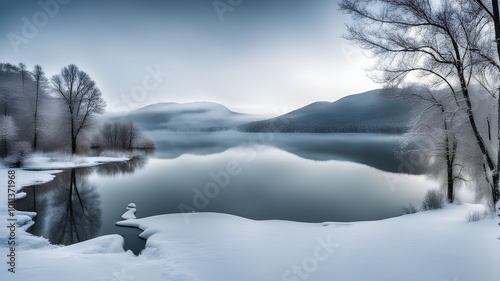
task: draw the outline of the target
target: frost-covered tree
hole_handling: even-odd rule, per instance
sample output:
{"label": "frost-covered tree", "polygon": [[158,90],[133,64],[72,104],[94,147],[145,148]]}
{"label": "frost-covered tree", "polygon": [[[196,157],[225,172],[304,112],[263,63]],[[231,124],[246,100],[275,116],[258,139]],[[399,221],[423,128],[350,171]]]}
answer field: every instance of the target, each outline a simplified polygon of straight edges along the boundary
{"label": "frost-covered tree", "polygon": [[131,150],[135,148],[148,148],[146,149],[154,148],[154,142],[145,136],[143,134],[135,123],[130,121],[128,122],[112,122],[114,123],[107,122],[103,124],[98,132],[94,137],[92,145],[97,148],[106,149]]}
{"label": "frost-covered tree", "polygon": [[[491,189],[498,192],[492,194],[496,197],[496,203],[500,198],[500,190],[498,190],[500,182],[500,94],[500,9],[498,0],[485,1],[483,0],[469,0],[468,2],[477,9],[481,9],[484,13],[485,20],[482,28],[483,36],[477,41],[473,42],[473,46],[471,50],[483,63],[483,68],[480,74],[479,83],[494,96],[496,97],[496,112],[497,116],[496,137],[496,168],[492,175]],[[491,135],[492,133],[489,129]]]}
{"label": "frost-covered tree", "polygon": [[9,167],[15,167],[17,168],[22,166],[29,157],[31,155],[32,151],[31,143],[24,141],[20,141],[13,143],[13,144],[7,156],[4,161]]}
{"label": "frost-covered tree", "polygon": [[424,161],[427,172],[441,182],[448,202],[452,203],[455,199],[455,188],[457,181],[465,181],[468,163],[460,156],[459,144],[464,147],[466,144],[464,132],[468,130],[459,127],[464,126],[464,122],[460,122],[464,117],[462,112],[453,99],[449,99],[450,95],[443,91],[434,92],[424,87],[411,87],[401,90],[394,90],[390,93],[413,103],[413,118],[411,122],[403,144],[406,146],[410,140],[418,140],[415,148],[406,150],[408,154],[417,152],[420,155],[424,155],[427,161]]}
{"label": "frost-covered tree", "polygon": [[426,86],[436,89],[447,89],[449,93],[449,100],[453,100],[464,115],[474,141],[483,160],[486,173],[483,173],[488,181],[493,183],[491,187],[491,202],[498,202],[498,177],[494,177],[497,167],[493,147],[484,136],[481,127],[482,120],[478,120],[470,90],[471,82],[480,75],[484,68],[482,60],[475,50],[484,39],[488,23],[484,10],[468,1],[384,0],[343,0],[340,4],[341,10],[351,15],[355,21],[349,26],[346,38],[355,42],[361,47],[369,51],[378,59],[372,73],[375,80],[392,87],[404,85],[417,79]]}
{"label": "frost-covered tree", "polygon": [[34,150],[37,150],[39,135],[41,124],[41,118],[40,109],[42,101],[44,97],[48,81],[42,68],[40,65],[36,65],[33,70],[32,76],[34,80],[35,86],[34,93],[34,101],[32,106],[33,124],[33,135],[32,146]]}
{"label": "frost-covered tree", "polygon": [[[50,95],[47,79],[45,77],[41,66],[35,66],[32,72],[26,71],[27,67],[22,63],[15,65],[8,63],[0,63],[0,116],[10,116],[14,121],[18,129],[16,139],[12,139],[10,143],[22,141],[31,143],[33,149],[46,151],[68,149],[70,146],[69,138],[61,138],[61,135],[69,135],[69,126],[63,123],[70,119],[65,114],[66,110],[54,95]],[[0,141],[0,157],[5,157],[6,155],[4,150],[6,146],[4,141]]]}
{"label": "frost-covered tree", "polygon": [[16,66],[8,63],[2,64],[1,62],[0,67],[0,114],[5,115],[3,116],[11,115],[18,111],[18,107],[17,109],[19,99],[21,86],[19,78],[18,80],[19,68]]}
{"label": "frost-covered tree", "polygon": [[25,64],[23,63],[19,63],[18,67],[20,75],[22,88],[21,87],[21,92],[22,96],[25,96],[26,80],[29,79],[30,74],[29,73]]}
{"label": "frost-covered tree", "polygon": [[3,158],[9,154],[9,149],[12,144],[16,139],[18,134],[18,129],[16,126],[14,119],[10,116],[1,116],[0,119],[0,140],[2,144],[1,149],[1,154]]}
{"label": "frost-covered tree", "polygon": [[73,64],[63,68],[59,74],[52,77],[51,79],[54,91],[58,96],[60,101],[66,109],[66,114],[70,133],[71,151],[73,154],[77,152],[77,145],[81,135],[91,127],[94,116],[103,112],[106,104],[102,97],[102,94],[88,74],[80,70],[77,66]]}

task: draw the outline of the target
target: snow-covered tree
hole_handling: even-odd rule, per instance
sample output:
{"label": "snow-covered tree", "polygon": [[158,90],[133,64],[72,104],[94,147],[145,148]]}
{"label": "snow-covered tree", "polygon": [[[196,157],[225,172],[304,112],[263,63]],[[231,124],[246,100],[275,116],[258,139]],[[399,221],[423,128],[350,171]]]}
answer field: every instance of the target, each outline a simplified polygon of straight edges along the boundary
{"label": "snow-covered tree", "polygon": [[21,167],[29,157],[30,156],[32,152],[32,148],[31,143],[24,141],[18,141],[20,142],[15,142],[13,143],[8,155],[5,157],[4,162],[10,167]]}
{"label": "snow-covered tree", "polygon": [[30,75],[30,74],[27,70],[27,68],[25,64],[23,63],[19,63],[18,67],[20,75],[22,88],[21,89],[21,95],[24,96],[25,96],[26,90],[25,92],[26,84],[26,80],[29,79]]}
{"label": "snow-covered tree", "polygon": [[19,99],[21,86],[20,83],[20,79],[18,79],[19,68],[17,66],[10,64],[5,64],[1,63],[0,66],[0,114],[5,116],[9,115],[12,116],[19,109],[17,108]]}
{"label": "snow-covered tree", "polygon": [[34,80],[35,85],[34,94],[32,105],[33,125],[33,136],[32,145],[34,150],[37,150],[38,144],[39,135],[41,124],[42,119],[40,110],[42,101],[45,97],[45,93],[48,81],[42,68],[40,65],[36,65],[33,70],[32,76]]}
{"label": "snow-covered tree", "polygon": [[60,101],[66,109],[66,116],[70,133],[71,151],[73,154],[77,152],[77,145],[82,134],[91,127],[94,116],[103,112],[106,104],[102,98],[102,94],[88,74],[81,70],[75,65],[69,65],[61,70],[60,74],[53,76],[51,79],[54,91],[58,96]]}
{"label": "snow-covered tree", "polygon": [[471,5],[477,5],[476,8],[481,9],[484,13],[486,19],[483,30],[484,35],[478,41],[472,42],[474,47],[470,49],[475,55],[483,61],[483,68],[479,79],[478,80],[484,88],[490,92],[492,96],[496,96],[496,112],[497,116],[496,120],[497,124],[496,129],[496,168],[492,175],[491,189],[493,190],[494,203],[500,201],[500,110],[500,24],[500,8],[498,0],[485,1],[483,0],[468,0]]}
{"label": "snow-covered tree", "polygon": [[18,134],[18,129],[13,118],[10,116],[0,116],[0,140],[2,145],[1,146],[1,156],[4,157],[8,155],[9,151],[9,149],[12,144],[16,139]]}
{"label": "snow-covered tree", "polygon": [[492,144],[485,138],[481,129],[482,120],[477,119],[470,88],[472,83],[484,70],[484,62],[477,53],[478,42],[483,42],[486,34],[492,33],[487,27],[489,23],[483,9],[469,1],[421,1],[393,0],[343,0],[340,4],[341,10],[351,15],[355,21],[349,26],[346,38],[353,41],[376,56],[378,60],[372,72],[375,80],[391,87],[401,86],[413,82],[417,79],[426,86],[435,89],[447,89],[450,97],[445,100],[454,101],[463,113],[487,172],[483,174],[491,184],[491,200],[496,203],[499,199],[497,165]]}
{"label": "snow-covered tree", "polygon": [[98,132],[94,137],[92,144],[95,148],[107,149],[130,150],[136,148],[150,149],[155,147],[154,142],[145,136],[143,134],[137,125],[130,121],[128,122],[112,122],[114,123],[107,122],[103,124]]}

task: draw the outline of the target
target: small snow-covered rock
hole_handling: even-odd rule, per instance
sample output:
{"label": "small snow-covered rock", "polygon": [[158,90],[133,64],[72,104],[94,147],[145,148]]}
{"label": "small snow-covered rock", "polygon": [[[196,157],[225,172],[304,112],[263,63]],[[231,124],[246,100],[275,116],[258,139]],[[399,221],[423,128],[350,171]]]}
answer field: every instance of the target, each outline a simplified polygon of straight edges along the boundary
{"label": "small snow-covered rock", "polygon": [[28,195],[24,192],[19,192],[15,194],[15,200],[18,200],[26,197]]}
{"label": "small snow-covered rock", "polygon": [[134,203],[129,203],[127,207],[126,206],[127,211],[122,215],[122,218],[126,220],[132,219],[136,219],[135,212],[136,214],[136,204]]}
{"label": "small snow-covered rock", "polygon": [[122,215],[122,218],[126,220],[131,219],[136,219],[135,212],[136,214],[136,210],[135,208],[131,208]]}

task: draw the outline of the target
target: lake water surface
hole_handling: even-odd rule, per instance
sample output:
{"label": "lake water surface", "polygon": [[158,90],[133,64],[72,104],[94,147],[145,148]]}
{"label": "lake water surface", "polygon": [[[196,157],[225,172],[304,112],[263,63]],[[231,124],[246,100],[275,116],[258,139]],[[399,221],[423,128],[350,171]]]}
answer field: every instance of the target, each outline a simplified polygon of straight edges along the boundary
{"label": "lake water surface", "polygon": [[106,234],[118,233],[126,237],[127,246],[137,252],[142,246],[134,238],[141,232],[136,229],[114,226],[131,202],[137,204],[137,217],[174,213],[185,213],[186,223],[191,212],[215,212],[231,214],[258,220],[278,219],[306,222],[375,220],[401,215],[402,206],[410,203],[417,204],[421,201],[426,190],[437,185],[422,175],[423,169],[412,160],[396,154],[400,141],[398,136],[363,134],[250,134],[226,133],[153,133],[158,149],[152,157],[137,157],[126,163],[112,163],[90,168],[72,169],[59,173],[53,181],[38,186],[25,188],[29,196],[18,201],[18,209],[37,212],[36,224],[28,230],[33,234],[46,237],[54,244],[70,244]]}

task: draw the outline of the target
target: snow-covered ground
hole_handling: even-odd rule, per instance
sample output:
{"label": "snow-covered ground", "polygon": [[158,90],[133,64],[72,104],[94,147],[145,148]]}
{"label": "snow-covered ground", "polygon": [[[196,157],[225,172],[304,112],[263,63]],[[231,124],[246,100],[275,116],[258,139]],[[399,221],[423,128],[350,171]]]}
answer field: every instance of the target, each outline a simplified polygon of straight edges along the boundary
{"label": "snow-covered ground", "polygon": [[[66,247],[49,245],[46,240],[19,231],[20,245],[17,252],[19,263],[16,274],[8,273],[5,267],[0,273],[0,280],[113,280],[117,281],[136,280],[253,280],[371,280],[460,281],[467,280],[498,281],[497,267],[500,262],[500,241],[496,238],[500,233],[497,219],[485,219],[478,222],[466,222],[468,212],[484,209],[481,205],[458,205],[448,205],[444,210],[430,211],[378,221],[347,223],[300,223],[285,221],[256,221],[234,216],[214,213],[172,214],[122,221],[119,225],[138,226],[145,231],[140,235],[148,240],[145,249],[138,257],[122,249],[123,238],[118,235],[109,235]],[[2,249],[6,247],[5,240],[1,240]]]}
{"label": "snow-covered ground", "polygon": [[[64,155],[61,154],[54,156],[43,154],[33,154],[25,164],[22,169],[9,169],[16,171],[16,183],[15,188],[18,192],[22,187],[49,182],[54,178],[57,173],[61,172],[61,169],[65,169],[94,166],[105,163],[116,162],[122,162],[127,161],[131,158],[123,157],[88,157]],[[27,195],[23,192],[16,193],[16,198],[21,199]],[[5,170],[8,168],[0,165],[0,170]],[[0,198],[7,198],[5,195]],[[0,207],[0,211],[2,211],[2,207]]]}
{"label": "snow-covered ground", "polygon": [[[123,226],[142,228],[141,237],[147,239],[146,247],[138,257],[123,250],[123,238],[118,235],[104,236],[69,246],[51,245],[46,239],[29,234],[25,231],[32,223],[33,213],[17,212],[16,255],[16,273],[9,273],[6,254],[9,253],[6,203],[0,205],[0,234],[0,251],[4,257],[0,270],[0,280],[72,280],[76,281],[189,280],[247,280],[251,281],[278,280],[368,280],[463,281],[468,280],[499,281],[497,269],[500,262],[500,228],[497,219],[487,218],[477,222],[467,222],[469,212],[485,210],[482,205],[463,204],[459,205],[452,204],[441,210],[424,212],[378,221],[343,223],[329,222],[313,224],[284,221],[256,221],[230,215],[211,213],[174,214],[127,220],[117,223]],[[56,170],[30,171],[16,169],[17,187],[49,181],[55,176]],[[99,163],[118,159],[88,158],[77,162],[60,162],[50,167],[67,168],[86,163]],[[47,164],[47,159],[36,159],[30,163],[31,168]],[[136,207],[139,211],[141,206],[129,205],[130,216],[124,216],[131,219]],[[6,190],[2,189],[0,193],[1,198],[6,198]]]}
{"label": "snow-covered ground", "polygon": [[82,167],[86,167],[93,166],[104,163],[115,162],[122,162],[130,159],[127,157],[101,157],[103,156],[95,157],[72,156],[62,155],[53,156],[42,154],[36,154],[31,157],[23,167],[23,168],[28,169],[38,169],[42,170],[59,169]]}

